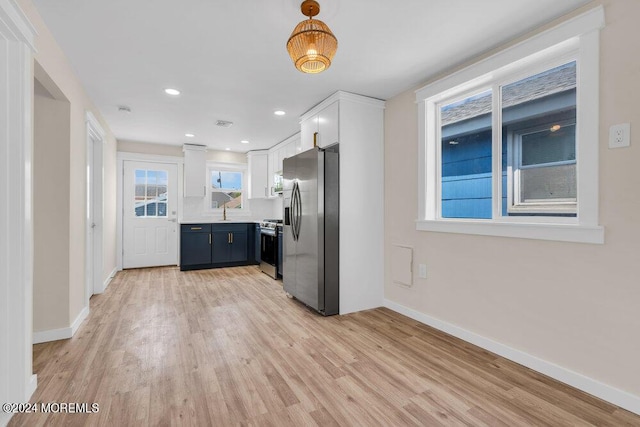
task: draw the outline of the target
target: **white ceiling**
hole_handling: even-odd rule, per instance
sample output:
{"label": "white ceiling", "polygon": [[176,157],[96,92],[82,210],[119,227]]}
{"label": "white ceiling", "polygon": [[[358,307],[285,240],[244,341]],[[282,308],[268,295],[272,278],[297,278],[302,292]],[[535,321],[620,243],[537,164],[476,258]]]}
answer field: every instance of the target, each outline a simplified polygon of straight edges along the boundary
{"label": "white ceiling", "polygon": [[[589,2],[580,0],[320,0],[321,12],[317,18],[328,24],[338,39],[339,48],[331,67],[321,74],[307,75],[295,70],[284,46],[295,25],[305,17],[299,11],[300,0],[33,0],[96,105],[118,139],[181,145],[186,142],[206,144],[210,148],[243,151],[270,147],[299,130],[299,116],[338,89],[382,99],[387,99],[424,81],[430,77]],[[168,86],[183,91],[179,97],[168,97],[162,90]],[[218,119],[235,122],[229,129],[214,125]],[[272,113],[279,108],[287,112],[285,117],[277,117]],[[121,104],[133,110],[128,114],[117,111]],[[195,133],[196,138],[185,138],[187,132]],[[249,140],[251,144],[241,144],[239,140]]]}

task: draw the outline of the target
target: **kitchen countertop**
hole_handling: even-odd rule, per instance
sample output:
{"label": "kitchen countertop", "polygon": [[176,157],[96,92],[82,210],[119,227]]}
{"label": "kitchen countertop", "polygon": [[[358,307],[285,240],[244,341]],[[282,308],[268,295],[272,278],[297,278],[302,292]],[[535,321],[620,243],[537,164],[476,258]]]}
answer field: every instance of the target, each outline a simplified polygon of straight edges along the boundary
{"label": "kitchen countertop", "polygon": [[253,223],[258,224],[262,222],[259,220],[253,220],[249,219],[243,220],[244,219],[223,220],[209,219],[204,218],[200,219],[184,219],[179,221],[179,224],[223,224],[228,223],[226,224],[243,223]]}

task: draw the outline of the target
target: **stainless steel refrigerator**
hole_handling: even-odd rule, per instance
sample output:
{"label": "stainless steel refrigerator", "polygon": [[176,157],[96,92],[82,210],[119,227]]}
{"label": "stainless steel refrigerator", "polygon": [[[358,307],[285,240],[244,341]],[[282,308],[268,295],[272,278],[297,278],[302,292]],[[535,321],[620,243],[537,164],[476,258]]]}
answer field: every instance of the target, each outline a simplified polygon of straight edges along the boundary
{"label": "stainless steel refrigerator", "polygon": [[283,282],[284,290],[296,299],[324,315],[338,314],[339,310],[339,150],[337,144],[325,150],[314,148],[284,160],[283,167],[284,239]]}

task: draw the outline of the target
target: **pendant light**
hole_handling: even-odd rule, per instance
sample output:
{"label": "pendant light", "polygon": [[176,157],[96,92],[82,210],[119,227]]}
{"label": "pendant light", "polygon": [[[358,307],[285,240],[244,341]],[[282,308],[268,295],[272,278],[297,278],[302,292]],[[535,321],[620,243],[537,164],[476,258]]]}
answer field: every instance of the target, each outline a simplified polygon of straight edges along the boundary
{"label": "pendant light", "polygon": [[301,5],[301,10],[302,14],[310,18],[301,22],[294,29],[287,43],[287,50],[297,69],[305,73],[320,73],[329,67],[336,52],[338,43],[336,38],[326,24],[318,19],[314,20],[313,17],[319,14],[320,7],[317,1],[313,0],[304,0]]}

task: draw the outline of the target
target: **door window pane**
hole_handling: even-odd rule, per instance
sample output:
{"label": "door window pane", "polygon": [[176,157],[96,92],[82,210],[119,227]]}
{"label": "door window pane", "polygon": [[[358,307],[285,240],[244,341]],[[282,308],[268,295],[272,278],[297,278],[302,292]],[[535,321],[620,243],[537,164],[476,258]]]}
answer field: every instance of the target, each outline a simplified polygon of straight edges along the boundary
{"label": "door window pane", "polygon": [[135,178],[134,207],[136,217],[167,217],[168,171],[154,170],[136,169],[134,174]]}

